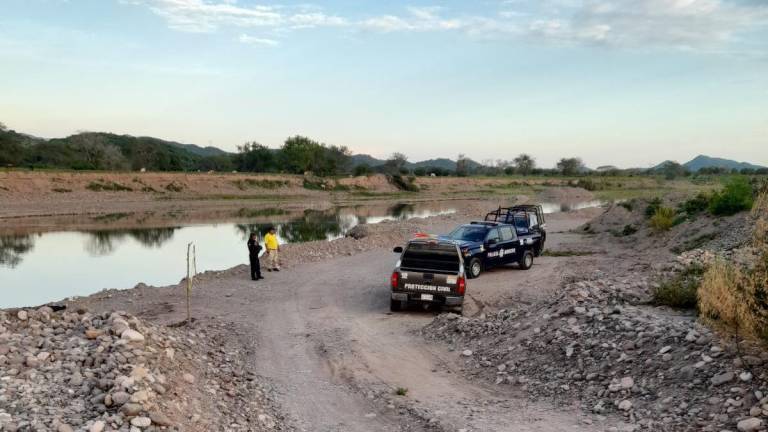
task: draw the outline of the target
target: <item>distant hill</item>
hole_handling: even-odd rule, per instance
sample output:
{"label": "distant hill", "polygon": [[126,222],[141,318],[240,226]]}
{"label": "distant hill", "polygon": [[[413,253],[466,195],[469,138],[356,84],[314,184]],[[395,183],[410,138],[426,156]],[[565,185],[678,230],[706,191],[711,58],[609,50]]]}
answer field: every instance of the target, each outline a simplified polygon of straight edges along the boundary
{"label": "distant hill", "polygon": [[195,144],[183,144],[175,142],[167,141],[167,144],[187,151],[193,154],[204,157],[227,155],[229,153],[217,147],[210,146],[202,147]]}
{"label": "distant hill", "polygon": [[732,160],[707,156],[705,155],[700,155],[682,165],[690,171],[695,172],[703,168],[724,168],[729,170],[736,169],[740,170],[743,169],[760,169],[765,167],[745,162],[739,162]]}
{"label": "distant hill", "polygon": [[[452,171],[456,171],[456,161],[446,158],[436,158],[415,162],[406,162],[405,167],[409,169],[424,168],[438,168],[443,170]],[[356,166],[366,164],[372,167],[380,166],[385,164],[386,160],[379,159],[366,154],[356,154],[351,156],[352,166]],[[470,170],[475,170],[483,167],[483,165],[473,160],[469,159],[467,165]]]}

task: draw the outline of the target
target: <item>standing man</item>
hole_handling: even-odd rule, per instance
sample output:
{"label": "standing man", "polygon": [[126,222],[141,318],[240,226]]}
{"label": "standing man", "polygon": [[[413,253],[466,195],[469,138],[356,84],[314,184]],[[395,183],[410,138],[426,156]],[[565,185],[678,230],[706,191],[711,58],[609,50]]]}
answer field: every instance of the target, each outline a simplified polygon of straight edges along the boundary
{"label": "standing man", "polygon": [[247,244],[249,252],[251,278],[255,281],[263,278],[261,274],[259,254],[263,247],[259,243],[257,233],[251,233]]}
{"label": "standing man", "polygon": [[268,271],[280,271],[279,266],[278,255],[279,249],[279,245],[276,233],[276,229],[273,225],[269,230],[264,239],[266,248],[266,252],[269,258],[269,266]]}

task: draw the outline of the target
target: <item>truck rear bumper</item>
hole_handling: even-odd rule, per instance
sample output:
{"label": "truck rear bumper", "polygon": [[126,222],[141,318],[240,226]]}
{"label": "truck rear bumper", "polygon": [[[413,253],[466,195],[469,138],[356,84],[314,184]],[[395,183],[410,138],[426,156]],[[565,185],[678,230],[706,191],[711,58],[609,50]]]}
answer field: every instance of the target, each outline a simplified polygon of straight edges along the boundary
{"label": "truck rear bumper", "polygon": [[392,292],[391,297],[392,300],[403,301],[443,304],[449,306],[459,306],[463,304],[464,297],[459,296],[452,296],[434,295],[432,300],[423,300],[420,293]]}

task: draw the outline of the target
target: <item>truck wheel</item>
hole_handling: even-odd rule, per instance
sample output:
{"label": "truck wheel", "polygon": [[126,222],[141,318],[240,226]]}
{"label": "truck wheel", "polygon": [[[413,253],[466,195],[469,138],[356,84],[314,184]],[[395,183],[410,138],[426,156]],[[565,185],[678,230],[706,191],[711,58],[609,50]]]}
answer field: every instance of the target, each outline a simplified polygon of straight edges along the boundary
{"label": "truck wheel", "polygon": [[402,302],[398,300],[391,299],[390,304],[390,311],[393,312],[398,312],[402,310],[403,306],[403,302]]}
{"label": "truck wheel", "polygon": [[534,256],[532,251],[528,250],[527,251],[526,250],[518,263],[521,270],[527,270],[531,268],[533,264]]}
{"label": "truck wheel", "polygon": [[475,278],[479,277],[482,272],[482,262],[477,258],[472,258],[469,263],[467,268],[468,272],[468,278]]}

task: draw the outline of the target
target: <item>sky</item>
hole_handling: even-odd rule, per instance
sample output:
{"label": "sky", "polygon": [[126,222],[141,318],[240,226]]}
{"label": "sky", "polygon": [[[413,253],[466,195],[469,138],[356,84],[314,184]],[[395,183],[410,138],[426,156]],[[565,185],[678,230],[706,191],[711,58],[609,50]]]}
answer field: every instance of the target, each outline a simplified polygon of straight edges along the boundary
{"label": "sky", "polygon": [[148,136],[233,150],[248,140],[278,148],[287,137],[299,134],[381,158],[400,151],[414,161],[437,157],[455,158],[460,152],[478,161],[515,158],[520,152],[534,155],[539,166],[550,167],[561,157],[581,157],[588,166],[648,167],[666,159],[684,162],[701,153],[768,165],[768,0],[337,0],[316,2],[281,0],[0,0],[0,121],[12,129],[44,137],[60,137],[84,130]]}

